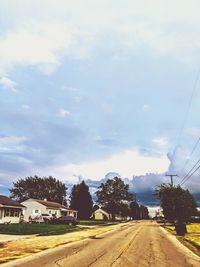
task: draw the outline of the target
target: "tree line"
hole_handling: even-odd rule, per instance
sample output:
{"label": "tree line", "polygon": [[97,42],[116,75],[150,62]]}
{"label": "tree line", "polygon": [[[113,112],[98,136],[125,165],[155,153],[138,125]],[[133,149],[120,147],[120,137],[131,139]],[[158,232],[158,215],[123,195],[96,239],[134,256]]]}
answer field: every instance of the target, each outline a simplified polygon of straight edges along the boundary
{"label": "tree line", "polygon": [[[67,194],[67,188],[65,184],[57,179],[51,176],[42,178],[37,176],[31,176],[19,180],[13,183],[13,187],[10,189],[11,197],[12,198],[20,202],[21,202],[29,198],[42,199],[46,199],[49,201],[54,201],[62,204],[78,211],[78,215],[79,219],[90,219],[94,210],[94,204],[89,190],[89,186],[83,181],[78,184],[73,185],[70,196],[68,202],[66,198]],[[129,185],[125,184],[121,178],[116,177],[112,179],[109,179],[104,183],[100,185],[96,193],[96,204],[107,211],[112,214],[112,219],[114,220],[116,215],[125,218],[129,217],[133,219],[148,219],[148,209],[144,206],[137,203],[134,199],[133,194],[129,192]]]}

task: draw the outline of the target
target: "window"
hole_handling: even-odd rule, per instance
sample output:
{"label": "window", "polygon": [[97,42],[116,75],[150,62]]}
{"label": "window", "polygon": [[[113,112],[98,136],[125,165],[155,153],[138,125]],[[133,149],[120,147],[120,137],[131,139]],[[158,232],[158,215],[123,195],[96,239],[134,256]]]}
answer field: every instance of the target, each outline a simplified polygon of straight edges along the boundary
{"label": "window", "polygon": [[14,209],[10,209],[10,217],[14,217]]}
{"label": "window", "polygon": [[4,213],[4,217],[19,217],[20,211],[16,209],[7,209],[9,208],[5,209]]}
{"label": "window", "polygon": [[37,214],[39,213],[39,210],[35,210],[34,213]]}
{"label": "window", "polygon": [[10,214],[9,209],[5,209],[4,213],[4,217],[10,217]]}
{"label": "window", "polygon": [[19,217],[20,212],[17,210],[15,210],[14,213],[14,217]]}

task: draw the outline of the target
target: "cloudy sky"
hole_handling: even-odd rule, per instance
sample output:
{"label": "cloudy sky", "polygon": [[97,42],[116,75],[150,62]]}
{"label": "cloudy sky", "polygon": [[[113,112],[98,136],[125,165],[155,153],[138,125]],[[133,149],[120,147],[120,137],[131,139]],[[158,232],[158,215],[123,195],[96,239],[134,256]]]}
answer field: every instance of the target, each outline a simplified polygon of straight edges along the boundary
{"label": "cloudy sky", "polygon": [[[161,174],[170,171],[184,175],[198,159],[198,147],[188,162],[192,148],[200,135],[200,85],[198,73],[200,66],[200,3],[196,0],[185,1],[181,0],[142,0],[138,1],[132,0],[69,0],[0,0],[0,177],[0,190],[17,179],[30,175],[52,175],[65,181],[77,181],[78,176],[88,179],[99,180],[109,172],[116,172],[126,179],[135,176],[147,177],[150,184],[154,176],[145,173],[154,173],[156,182]],[[186,184],[197,189],[198,176]]]}

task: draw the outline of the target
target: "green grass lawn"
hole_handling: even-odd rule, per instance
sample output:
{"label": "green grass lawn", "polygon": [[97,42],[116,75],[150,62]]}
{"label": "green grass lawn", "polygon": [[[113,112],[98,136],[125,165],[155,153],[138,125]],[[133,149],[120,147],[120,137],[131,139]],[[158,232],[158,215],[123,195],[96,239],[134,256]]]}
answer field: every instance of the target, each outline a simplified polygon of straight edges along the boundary
{"label": "green grass lawn", "polygon": [[103,225],[101,226],[110,225],[117,224],[118,222],[107,221],[97,220],[80,220],[80,221],[79,225],[88,226],[99,226]]}
{"label": "green grass lawn", "polygon": [[0,224],[0,233],[3,234],[23,235],[35,234],[42,235],[59,235],[75,231],[81,230],[81,228],[76,226],[77,227],[66,225],[60,225],[40,224],[14,224],[6,225],[2,224],[1,226]]}
{"label": "green grass lawn", "polygon": [[[200,223],[191,223],[193,224],[189,224],[185,227],[187,227],[187,233],[184,237],[178,238],[181,240],[186,241],[193,245],[194,246],[199,250],[200,250]],[[165,226],[163,227],[169,230],[174,231],[175,231],[175,227],[173,226]]]}
{"label": "green grass lawn", "polygon": [[[190,234],[195,233],[199,233],[200,235],[200,223],[194,223],[190,224],[187,224],[187,233]],[[165,228],[172,231],[175,231],[175,226],[171,225],[165,225],[167,226],[162,226]]]}
{"label": "green grass lawn", "polygon": [[40,235],[59,235],[76,231],[80,231],[84,228],[80,226],[103,226],[117,224],[117,222],[104,221],[86,220],[81,220],[79,226],[60,225],[50,224],[10,224],[8,225],[4,224],[0,224],[0,234],[4,234],[23,235],[37,234]]}

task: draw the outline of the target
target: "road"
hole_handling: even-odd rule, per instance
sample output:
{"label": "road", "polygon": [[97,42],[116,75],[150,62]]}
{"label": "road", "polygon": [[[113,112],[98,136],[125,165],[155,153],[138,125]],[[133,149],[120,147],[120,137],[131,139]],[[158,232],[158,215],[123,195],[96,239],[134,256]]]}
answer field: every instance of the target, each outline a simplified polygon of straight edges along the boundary
{"label": "road", "polygon": [[4,266],[27,267],[152,267],[186,267],[191,266],[195,267],[200,266],[200,258],[191,252],[180,243],[170,234],[162,230],[157,223],[148,221],[143,221],[135,223],[127,224],[120,229],[98,237],[94,237],[59,248],[50,252],[46,251],[44,255],[36,256],[35,254],[33,258],[26,258],[25,262],[20,264],[7,264]]}

